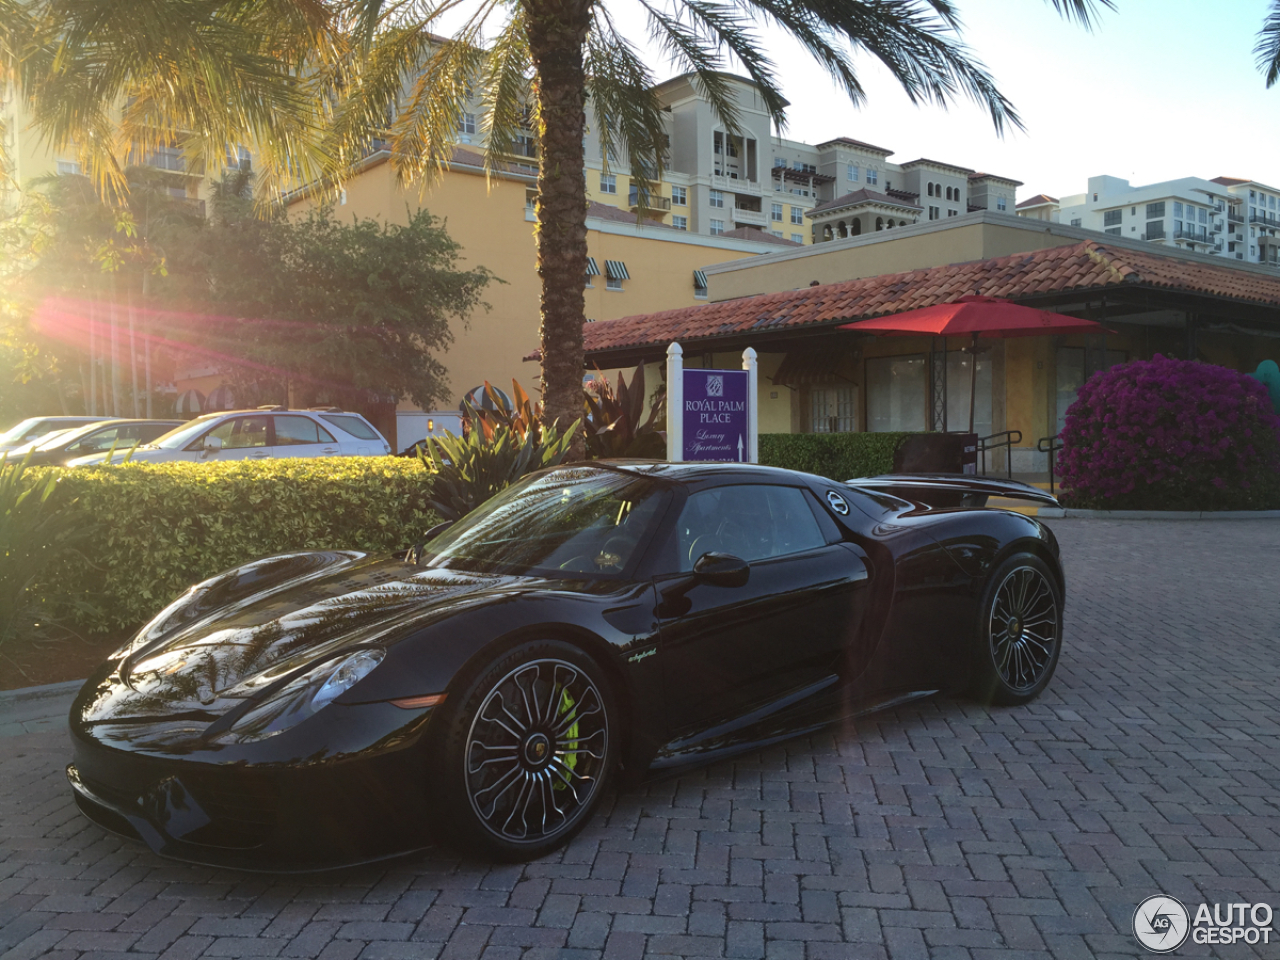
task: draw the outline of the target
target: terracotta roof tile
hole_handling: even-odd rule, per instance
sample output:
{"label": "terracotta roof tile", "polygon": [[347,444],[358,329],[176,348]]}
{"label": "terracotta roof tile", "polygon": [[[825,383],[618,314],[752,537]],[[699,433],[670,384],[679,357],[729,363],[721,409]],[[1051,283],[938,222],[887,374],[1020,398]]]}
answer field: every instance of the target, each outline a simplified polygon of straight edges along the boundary
{"label": "terracotta roof tile", "polygon": [[1058,199],[1045,194],[1041,193],[1018,203],[1016,206],[1017,209],[1049,203],[1059,203]]}
{"label": "terracotta roof tile", "polygon": [[751,330],[775,330],[863,319],[945,302],[969,294],[1015,299],[1038,293],[1100,288],[1134,283],[1224,297],[1280,308],[1280,276],[1260,275],[1225,265],[1205,264],[1152,252],[1115,248],[1095,241],[984,260],[910,271],[593,323],[583,327],[587,353],[742,333]]}

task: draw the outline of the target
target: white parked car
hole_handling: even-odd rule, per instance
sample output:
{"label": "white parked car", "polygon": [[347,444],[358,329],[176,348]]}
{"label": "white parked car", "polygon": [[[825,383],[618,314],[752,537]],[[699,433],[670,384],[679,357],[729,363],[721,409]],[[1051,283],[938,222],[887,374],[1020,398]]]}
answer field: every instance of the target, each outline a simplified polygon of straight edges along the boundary
{"label": "white parked car", "polygon": [[[391,453],[390,444],[361,414],[335,410],[289,410],[280,406],[209,414],[199,417],[132,451],[130,462],[150,463],[180,461],[210,462],[281,457],[377,456]],[[103,463],[109,456],[103,452],[73,460],[67,465],[71,467]],[[121,462],[125,456],[118,452],[112,462]]]}

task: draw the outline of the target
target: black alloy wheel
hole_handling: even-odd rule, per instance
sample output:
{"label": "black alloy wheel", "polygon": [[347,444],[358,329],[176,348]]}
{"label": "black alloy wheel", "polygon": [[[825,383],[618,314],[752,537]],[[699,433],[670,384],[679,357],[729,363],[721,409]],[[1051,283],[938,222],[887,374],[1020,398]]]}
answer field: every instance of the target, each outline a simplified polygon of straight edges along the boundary
{"label": "black alloy wheel", "polygon": [[1038,696],[1049,683],[1060,655],[1062,631],[1062,597],[1056,579],[1044,561],[1032,554],[1020,553],[1008,558],[998,566],[989,580],[980,613],[973,692],[983,701],[1001,705],[1016,705],[1026,703]]}
{"label": "black alloy wheel", "polygon": [[616,714],[607,675],[592,659],[578,648],[554,640],[519,645],[482,672],[464,695],[465,702],[450,720],[439,780],[450,819],[461,830],[451,838],[474,852],[502,859],[533,859],[563,844],[587,822],[615,762]]}

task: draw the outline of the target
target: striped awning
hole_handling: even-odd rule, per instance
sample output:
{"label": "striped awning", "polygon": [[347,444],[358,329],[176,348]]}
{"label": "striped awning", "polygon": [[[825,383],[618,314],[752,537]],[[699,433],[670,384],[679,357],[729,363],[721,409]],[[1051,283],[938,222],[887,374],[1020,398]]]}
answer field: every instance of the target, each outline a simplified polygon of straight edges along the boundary
{"label": "striped awning", "polygon": [[600,271],[594,257],[588,257],[586,273],[587,276],[600,276]]}
{"label": "striped awning", "polygon": [[619,280],[625,280],[630,279],[625,263],[621,261],[606,260],[606,275],[608,279]]}
{"label": "striped awning", "polygon": [[695,289],[701,290],[705,290],[709,287],[705,273],[701,270],[693,270],[693,277]]}

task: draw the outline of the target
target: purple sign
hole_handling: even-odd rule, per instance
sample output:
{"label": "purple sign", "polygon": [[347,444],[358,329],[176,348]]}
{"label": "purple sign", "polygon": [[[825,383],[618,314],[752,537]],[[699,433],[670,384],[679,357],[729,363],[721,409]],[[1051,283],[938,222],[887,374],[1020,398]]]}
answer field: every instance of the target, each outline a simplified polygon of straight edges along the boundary
{"label": "purple sign", "polygon": [[684,369],[683,374],[683,444],[682,459],[689,461],[726,461],[745,462],[748,458],[748,411],[747,406],[748,372],[739,370]]}

